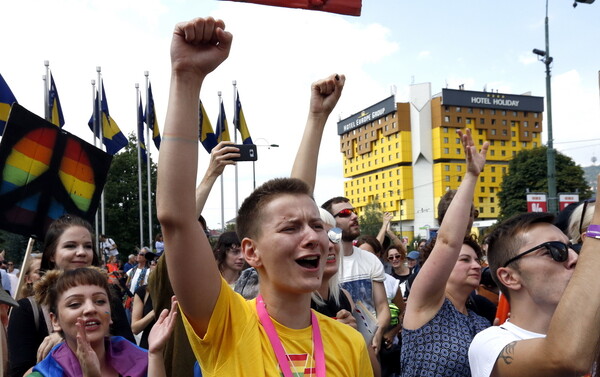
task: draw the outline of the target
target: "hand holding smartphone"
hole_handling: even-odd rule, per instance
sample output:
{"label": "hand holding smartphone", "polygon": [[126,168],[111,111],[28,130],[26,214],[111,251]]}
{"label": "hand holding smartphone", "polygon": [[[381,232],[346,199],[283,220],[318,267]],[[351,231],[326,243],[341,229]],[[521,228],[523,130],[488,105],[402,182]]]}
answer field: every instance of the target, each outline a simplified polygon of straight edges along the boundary
{"label": "hand holding smartphone", "polygon": [[255,144],[233,144],[235,145],[230,145],[239,149],[239,151],[240,157],[230,159],[236,161],[257,161],[257,149]]}

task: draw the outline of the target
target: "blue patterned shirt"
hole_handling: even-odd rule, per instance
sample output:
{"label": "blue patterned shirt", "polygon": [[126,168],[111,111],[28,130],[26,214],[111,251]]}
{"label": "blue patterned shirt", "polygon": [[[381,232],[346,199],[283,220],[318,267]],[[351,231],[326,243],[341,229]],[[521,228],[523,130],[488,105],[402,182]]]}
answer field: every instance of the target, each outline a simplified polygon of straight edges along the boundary
{"label": "blue patterned shirt", "polygon": [[469,310],[467,315],[463,314],[457,310],[451,302],[446,298],[440,310],[431,320],[420,328],[415,330],[402,329],[401,372],[401,377],[436,377],[440,376],[457,377],[466,377],[471,376],[468,360],[468,349],[473,338],[477,333],[490,326],[489,321]]}

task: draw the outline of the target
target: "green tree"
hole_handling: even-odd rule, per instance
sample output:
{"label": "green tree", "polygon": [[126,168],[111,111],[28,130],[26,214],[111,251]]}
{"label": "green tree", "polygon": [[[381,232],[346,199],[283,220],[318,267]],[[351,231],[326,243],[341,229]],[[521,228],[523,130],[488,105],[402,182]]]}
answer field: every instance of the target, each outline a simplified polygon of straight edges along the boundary
{"label": "green tree", "polygon": [[383,213],[380,204],[376,201],[367,205],[366,204],[364,215],[359,217],[359,222],[361,230],[361,234],[365,234],[374,236],[378,236],[377,235],[382,225]]}
{"label": "green tree", "polygon": [[[508,173],[502,179],[501,190],[498,194],[500,209],[499,221],[505,219],[513,215],[527,211],[526,196],[527,189],[531,192],[547,192],[547,147],[543,146],[529,150],[521,150],[509,163]],[[580,199],[586,199],[590,197],[591,193],[590,189],[584,178],[584,171],[569,157],[557,151],[556,158],[556,170],[557,192],[579,192]]]}
{"label": "green tree", "polygon": [[[143,245],[140,245],[140,228],[138,174],[137,140],[133,132],[129,137],[128,146],[113,158],[104,190],[105,212],[105,233],[117,243],[121,258],[125,259],[127,255],[135,251],[136,247],[145,246],[154,247],[148,244],[148,205],[147,172],[146,164],[142,162],[142,199],[143,211],[142,215],[144,240]],[[157,165],[151,162],[151,178],[152,232],[151,237],[153,241],[155,235],[160,232],[160,225],[156,217],[155,194]]]}

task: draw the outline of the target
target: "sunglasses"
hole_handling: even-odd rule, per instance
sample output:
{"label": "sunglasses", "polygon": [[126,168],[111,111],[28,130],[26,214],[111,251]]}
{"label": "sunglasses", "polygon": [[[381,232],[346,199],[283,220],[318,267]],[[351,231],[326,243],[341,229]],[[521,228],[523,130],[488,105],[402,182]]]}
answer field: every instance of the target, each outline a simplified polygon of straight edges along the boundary
{"label": "sunglasses", "polygon": [[356,214],[355,210],[354,209],[346,208],[347,209],[343,209],[333,216],[335,217],[346,218],[352,216],[352,214]]}
{"label": "sunglasses", "polygon": [[341,241],[342,237],[342,231],[340,228],[336,227],[332,228],[327,232],[327,234],[330,242],[337,244]]}
{"label": "sunglasses", "polygon": [[401,255],[392,255],[388,257],[388,260],[391,261],[398,259],[401,259]]}
{"label": "sunglasses", "polygon": [[549,251],[550,255],[554,261],[559,262],[565,262],[568,258],[568,253],[571,246],[559,241],[551,241],[543,243],[523,252],[512,258],[507,261],[503,266],[504,267],[508,266],[511,263],[527,254],[528,254],[540,249],[545,248]]}

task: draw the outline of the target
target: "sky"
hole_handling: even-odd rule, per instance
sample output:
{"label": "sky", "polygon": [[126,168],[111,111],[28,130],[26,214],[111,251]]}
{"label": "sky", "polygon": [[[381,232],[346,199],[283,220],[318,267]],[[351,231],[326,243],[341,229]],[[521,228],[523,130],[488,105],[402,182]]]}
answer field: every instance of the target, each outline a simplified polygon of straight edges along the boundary
{"label": "sky", "polygon": [[[64,129],[92,143],[92,134],[87,125],[92,111],[92,80],[97,80],[96,68],[100,66],[111,115],[126,135],[136,130],[136,83],[145,88],[145,71],[149,72],[159,124],[162,131],[168,98],[170,67],[169,48],[173,27],[177,22],[208,16],[223,19],[235,38],[229,58],[205,80],[200,97],[215,128],[218,112],[218,91],[222,92],[230,132],[233,136],[233,81],[236,81],[249,130],[258,148],[259,161],[238,163],[238,206],[256,185],[275,177],[288,176],[301,138],[308,108],[311,83],[334,73],[344,73],[347,79],[343,94],[327,124],[321,147],[315,198],[318,204],[334,196],[343,195],[343,170],[336,122],[380,101],[395,91],[397,102],[407,102],[410,84],[431,82],[432,94],[464,84],[466,90],[496,90],[501,93],[546,96],[545,67],[532,52],[532,48],[545,49],[544,21],[546,9],[546,0],[452,0],[409,1],[405,0],[364,0],[361,17],[214,0],[40,0],[16,1],[0,0],[0,35],[4,35],[0,57],[0,71],[21,105],[42,117],[44,96],[42,77],[45,73],[44,61],[48,60],[57,86],[66,122]],[[600,2],[572,7],[572,0],[549,0],[548,6],[552,84],[552,104],[554,147],[583,166],[591,166],[593,157],[600,158],[600,101],[599,97],[600,43]],[[235,169],[227,168],[223,176],[223,185],[217,181],[203,212],[210,228],[218,228],[236,216]],[[199,181],[208,164],[209,156],[202,148],[199,159]],[[154,147],[150,152],[155,162],[159,152]],[[544,132],[541,139],[546,143],[548,135]]]}

